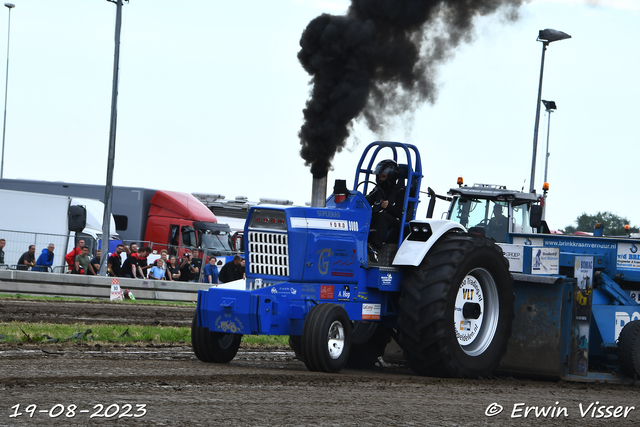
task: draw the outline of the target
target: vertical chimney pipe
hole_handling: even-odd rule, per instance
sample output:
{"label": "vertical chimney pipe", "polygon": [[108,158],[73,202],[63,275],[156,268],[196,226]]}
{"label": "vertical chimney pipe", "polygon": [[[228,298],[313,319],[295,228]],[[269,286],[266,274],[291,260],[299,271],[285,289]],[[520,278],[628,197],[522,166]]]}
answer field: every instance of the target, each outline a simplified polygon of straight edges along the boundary
{"label": "vertical chimney pipe", "polygon": [[326,207],[327,178],[326,174],[325,176],[318,178],[314,177],[312,184],[312,190],[311,207]]}

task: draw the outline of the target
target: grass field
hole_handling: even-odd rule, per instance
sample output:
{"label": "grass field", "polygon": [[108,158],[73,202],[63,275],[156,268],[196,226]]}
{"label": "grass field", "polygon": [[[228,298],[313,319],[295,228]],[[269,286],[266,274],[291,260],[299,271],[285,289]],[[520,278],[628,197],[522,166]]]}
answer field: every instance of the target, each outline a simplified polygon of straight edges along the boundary
{"label": "grass field", "polygon": [[[0,299],[9,299],[47,301],[83,302],[106,303],[111,303],[107,298],[92,298],[70,297],[46,296],[15,294],[6,294],[0,293]],[[152,300],[146,300],[136,299],[135,301],[127,299],[116,303],[133,304],[144,304],[170,306],[196,306],[193,302],[166,301]]]}
{"label": "grass field", "polygon": [[[15,322],[0,323],[0,344],[5,343],[29,342],[34,343],[83,342],[108,343],[141,343],[146,342],[159,344],[182,343],[191,343],[191,327],[147,326],[127,325],[89,324],[82,323],[66,324]],[[107,300],[87,298],[39,296],[16,294],[0,294],[0,299],[10,299],[48,301],[111,303]],[[245,346],[288,346],[288,336],[258,336],[244,335],[241,343]],[[142,304],[189,307],[196,306],[190,302],[175,302],[148,300],[126,300],[115,304]]]}

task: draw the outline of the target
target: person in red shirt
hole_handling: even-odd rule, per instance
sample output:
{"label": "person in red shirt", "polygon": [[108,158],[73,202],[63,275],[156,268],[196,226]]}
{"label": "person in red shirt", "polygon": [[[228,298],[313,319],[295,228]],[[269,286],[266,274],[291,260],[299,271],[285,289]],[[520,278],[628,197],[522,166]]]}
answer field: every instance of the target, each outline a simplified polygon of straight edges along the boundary
{"label": "person in red shirt", "polygon": [[82,254],[82,249],[85,245],[85,241],[82,239],[80,239],[76,248],[75,248],[67,254],[66,253],[65,260],[68,265],[70,271],[71,270],[72,270],[74,266],[75,261],[75,257]]}

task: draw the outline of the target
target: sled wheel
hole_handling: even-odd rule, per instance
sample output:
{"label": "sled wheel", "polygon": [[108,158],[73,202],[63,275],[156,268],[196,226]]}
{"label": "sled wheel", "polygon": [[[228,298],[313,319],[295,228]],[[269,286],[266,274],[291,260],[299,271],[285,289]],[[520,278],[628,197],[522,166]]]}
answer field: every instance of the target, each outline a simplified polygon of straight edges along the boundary
{"label": "sled wheel", "polygon": [[212,363],[227,363],[231,361],[237,353],[242,338],[242,334],[231,334],[214,332],[210,332],[208,328],[198,326],[197,321],[197,311],[193,318],[191,334],[192,345],[196,357],[203,362]]}
{"label": "sled wheel", "polygon": [[513,281],[501,249],[489,239],[469,234],[452,233],[444,235],[433,247],[419,266],[409,271],[402,284],[398,323],[400,328],[399,339],[408,363],[415,372],[425,375],[475,378],[490,375],[497,366],[505,352],[511,332],[514,297],[512,287]]}
{"label": "sled wheel", "polygon": [[301,336],[289,336],[289,345],[294,352],[296,357],[299,361],[304,362],[304,358],[302,354],[302,340]]}
{"label": "sled wheel", "polygon": [[355,322],[356,324],[352,333],[352,344],[346,367],[356,369],[370,369],[374,367],[379,357],[383,355],[386,347],[392,338],[383,327],[378,322]]}
{"label": "sled wheel", "polygon": [[640,379],[640,321],[634,320],[625,325],[619,335],[618,342],[618,358],[621,369],[627,375],[632,378]]}
{"label": "sled wheel", "polygon": [[339,372],[345,366],[348,359],[351,346],[351,324],[344,308],[330,303],[323,303],[312,308],[309,313],[304,323],[302,337],[302,352],[305,364],[309,370],[333,373]]}

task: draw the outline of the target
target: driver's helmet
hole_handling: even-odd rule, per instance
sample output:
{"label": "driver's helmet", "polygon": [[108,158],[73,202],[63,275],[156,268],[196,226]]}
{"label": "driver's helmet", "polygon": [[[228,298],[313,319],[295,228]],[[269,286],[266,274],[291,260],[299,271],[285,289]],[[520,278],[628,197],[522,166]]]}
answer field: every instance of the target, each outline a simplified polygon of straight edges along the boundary
{"label": "driver's helmet", "polygon": [[[376,166],[373,172],[376,176],[376,184],[386,186],[391,185],[395,185],[399,176],[399,168],[396,162],[392,160],[381,160]],[[387,174],[388,176],[386,180],[381,183],[378,177],[381,174]]]}

